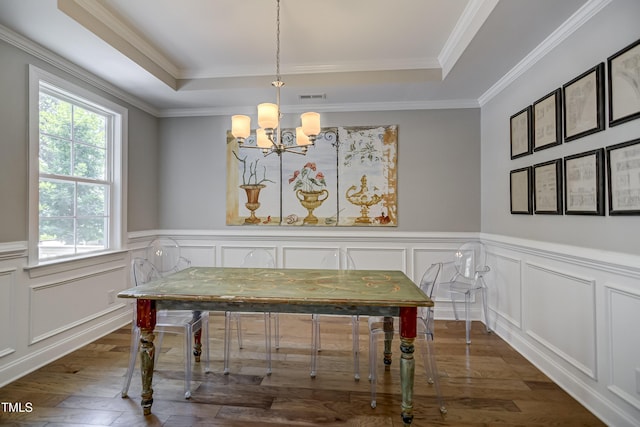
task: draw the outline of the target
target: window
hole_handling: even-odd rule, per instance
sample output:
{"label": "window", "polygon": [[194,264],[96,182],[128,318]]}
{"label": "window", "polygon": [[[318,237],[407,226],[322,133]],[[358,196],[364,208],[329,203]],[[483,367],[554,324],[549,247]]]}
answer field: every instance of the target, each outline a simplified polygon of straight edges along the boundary
{"label": "window", "polygon": [[91,253],[97,253],[120,248],[122,240],[123,209],[123,189],[122,162],[126,117],[126,109],[32,66],[30,77],[31,93],[30,186],[30,257],[38,262],[61,258],[79,257]]}

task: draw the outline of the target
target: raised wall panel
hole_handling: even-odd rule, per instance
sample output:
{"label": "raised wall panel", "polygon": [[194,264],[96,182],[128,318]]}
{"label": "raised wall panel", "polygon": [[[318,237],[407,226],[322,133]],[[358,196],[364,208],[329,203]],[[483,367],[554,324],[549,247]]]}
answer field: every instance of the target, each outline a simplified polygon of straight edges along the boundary
{"label": "raised wall panel", "polygon": [[490,310],[494,312],[517,328],[521,328],[522,322],[522,282],[521,278],[522,268],[522,260],[491,252],[487,254],[487,264],[491,267],[491,271],[486,274],[485,277],[488,289],[488,303]]}
{"label": "raised wall panel", "polygon": [[0,270],[0,358],[14,352],[16,339],[15,334],[15,324],[14,299],[15,269],[7,269],[5,270]]}
{"label": "raised wall panel", "polygon": [[596,359],[595,296],[595,281],[573,275],[543,266],[532,264],[526,264],[524,286],[524,326],[527,334],[591,378],[597,379]]}
{"label": "raised wall panel", "polygon": [[[323,258],[331,254],[335,254],[339,249],[336,245],[332,247],[320,246],[302,247],[300,246],[288,246],[283,248],[283,268],[320,268]],[[356,261],[356,265],[359,269],[360,267]]]}
{"label": "raised wall panel", "polygon": [[612,286],[606,287],[608,307],[608,319],[610,346],[610,364],[609,369],[611,379],[609,389],[640,411],[640,335],[638,331],[640,326],[640,294]]}
{"label": "raised wall panel", "polygon": [[246,256],[254,249],[259,248],[264,249],[270,252],[277,264],[276,250],[274,247],[258,245],[252,245],[248,246],[221,246],[221,266],[226,267],[241,267]]}
{"label": "raised wall panel", "polygon": [[125,300],[116,298],[112,303],[109,298],[109,293],[113,291],[117,292],[127,286],[127,269],[120,267],[99,271],[92,274],[68,278],[63,281],[45,283],[31,286],[29,296],[29,343],[32,344],[53,336],[125,306]]}
{"label": "raised wall panel", "polygon": [[[418,284],[426,270],[431,264],[451,260],[453,256],[453,251],[449,250],[417,248],[413,252],[413,279],[416,284]],[[434,301],[450,301],[450,293],[443,287],[436,290]],[[440,277],[442,281],[445,277]]]}
{"label": "raised wall panel", "polygon": [[382,247],[356,248],[351,247],[348,251],[354,261],[357,268],[362,269],[389,270],[400,270],[407,274],[407,263],[406,248],[399,248],[395,247],[387,248]]}
{"label": "raised wall panel", "polygon": [[181,256],[189,260],[192,266],[216,266],[216,255],[215,246],[213,247],[209,245],[195,245],[180,243],[181,252]]}

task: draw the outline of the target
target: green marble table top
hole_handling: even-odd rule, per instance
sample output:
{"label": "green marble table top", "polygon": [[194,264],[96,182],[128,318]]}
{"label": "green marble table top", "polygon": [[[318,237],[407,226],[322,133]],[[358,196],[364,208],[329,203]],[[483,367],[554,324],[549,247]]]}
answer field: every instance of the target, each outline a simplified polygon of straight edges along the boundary
{"label": "green marble table top", "polygon": [[245,303],[250,304],[293,304],[306,305],[348,304],[373,307],[424,307],[433,306],[432,300],[427,296],[401,271],[369,270],[280,269],[204,267],[191,267],[161,279],[119,292],[118,297],[164,301]]}

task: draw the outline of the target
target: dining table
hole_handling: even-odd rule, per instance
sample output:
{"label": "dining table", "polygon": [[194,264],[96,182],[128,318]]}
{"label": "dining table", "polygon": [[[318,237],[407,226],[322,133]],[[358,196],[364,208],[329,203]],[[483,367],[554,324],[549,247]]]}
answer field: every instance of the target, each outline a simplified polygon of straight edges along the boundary
{"label": "dining table", "polygon": [[[142,384],[141,404],[144,415],[149,415],[153,404],[154,330],[157,310],[190,310],[194,312],[216,311],[328,314],[341,315],[382,316],[390,320],[394,317],[400,317],[400,376],[402,401],[400,410],[403,423],[408,426],[413,422],[413,395],[415,366],[414,345],[417,330],[416,317],[418,307],[433,307],[433,302],[404,272],[392,270],[349,270],[270,268],[191,267],[142,285],[120,291],[117,297],[137,299],[135,305],[137,326],[141,329],[140,348]],[[392,333],[385,335],[385,349],[391,349]],[[385,364],[390,365],[392,356],[390,351],[385,351]]]}

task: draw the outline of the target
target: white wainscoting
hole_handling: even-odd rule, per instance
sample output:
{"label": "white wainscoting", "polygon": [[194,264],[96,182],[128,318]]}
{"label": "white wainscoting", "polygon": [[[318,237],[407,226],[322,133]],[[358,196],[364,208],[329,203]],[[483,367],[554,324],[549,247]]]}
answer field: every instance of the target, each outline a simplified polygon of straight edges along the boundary
{"label": "white wainscoting", "polygon": [[490,325],[497,333],[574,397],[609,425],[619,427],[640,426],[640,259],[635,256],[485,234],[480,238],[486,244],[491,272],[487,275],[491,316]]}
{"label": "white wainscoting", "polygon": [[15,321],[15,306],[14,301],[16,268],[0,269],[0,362],[3,357],[15,352],[16,342],[16,338],[12,326]]}
{"label": "white wainscoting", "polygon": [[129,287],[129,254],[125,251],[69,262],[33,267],[27,267],[26,247],[25,243],[0,244],[0,387],[130,322],[131,318],[131,305],[114,297],[121,290]]}
{"label": "white wainscoting", "polygon": [[[33,370],[127,323],[131,318],[131,305],[120,301],[109,303],[108,292],[130,287],[128,262],[132,256],[145,256],[145,247],[155,235],[171,236],[180,243],[183,255],[195,266],[238,266],[253,247],[265,248],[273,254],[278,267],[297,268],[317,267],[324,255],[341,250],[348,252],[359,269],[399,269],[417,282],[430,263],[452,259],[455,250],[465,241],[481,239],[486,245],[491,272],[486,276],[489,289],[490,327],[517,350],[609,425],[625,427],[640,425],[640,258],[634,256],[480,233],[405,233],[392,231],[301,229],[231,227],[220,231],[180,230],[153,230],[129,234],[129,250],[109,257],[97,258],[93,264],[85,260],[74,268],[26,271],[26,243],[0,244],[0,322],[11,327],[0,326],[0,386]],[[453,315],[447,290],[441,288],[436,297],[436,319],[452,319]],[[472,319],[482,319],[479,301],[472,305]]]}

